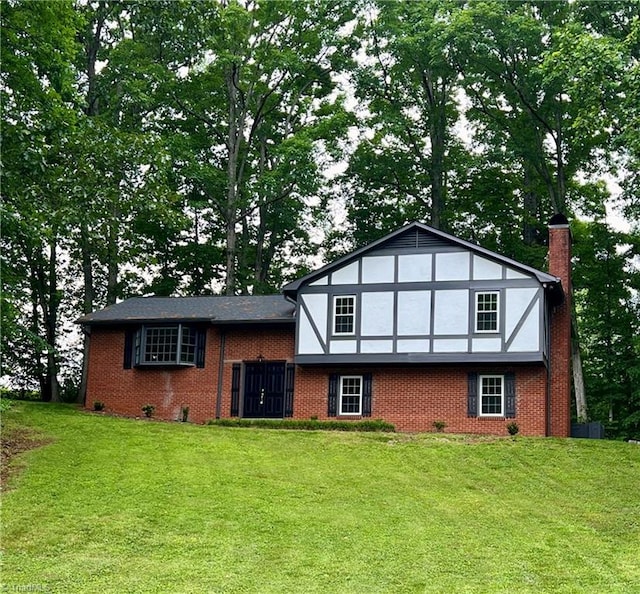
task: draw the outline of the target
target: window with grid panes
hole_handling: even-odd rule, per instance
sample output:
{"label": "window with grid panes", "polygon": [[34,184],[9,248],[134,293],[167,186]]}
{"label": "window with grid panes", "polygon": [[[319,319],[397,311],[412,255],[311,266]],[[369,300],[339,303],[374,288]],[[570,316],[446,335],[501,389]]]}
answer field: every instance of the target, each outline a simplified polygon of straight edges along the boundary
{"label": "window with grid panes", "polygon": [[151,365],[155,364],[162,365],[169,365],[182,364],[191,365],[195,364],[196,354],[196,332],[188,326],[177,324],[179,325],[143,327],[142,332],[142,355],[137,364]]}
{"label": "window with grid panes", "polygon": [[354,334],[355,330],[355,296],[336,296],[334,299],[334,334]]}
{"label": "window with grid panes", "polygon": [[341,376],[340,380],[339,397],[339,415],[360,415],[362,412],[362,376]]}
{"label": "window with grid panes", "polygon": [[504,376],[492,375],[479,376],[480,415],[485,416],[504,416]]}
{"label": "window with grid panes", "polygon": [[499,292],[482,292],[476,294],[476,326],[475,331],[480,333],[487,332],[498,332],[498,326],[499,298]]}
{"label": "window with grid panes", "polygon": [[181,326],[180,355],[180,363],[195,363],[196,343],[196,332],[191,328],[187,326]]}

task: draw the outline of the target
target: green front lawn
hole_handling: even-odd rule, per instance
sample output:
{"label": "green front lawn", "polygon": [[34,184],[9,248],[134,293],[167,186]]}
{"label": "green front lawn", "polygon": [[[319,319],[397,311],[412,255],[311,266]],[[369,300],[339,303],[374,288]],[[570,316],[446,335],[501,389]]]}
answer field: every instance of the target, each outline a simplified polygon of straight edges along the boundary
{"label": "green front lawn", "polygon": [[476,439],[438,434],[411,436],[399,434],[284,431],[203,426],[122,419],[81,412],[70,406],[18,402],[3,416],[6,427],[29,426],[54,440],[17,458],[21,471],[10,479],[10,490],[2,495],[4,566],[1,580],[7,591],[138,593],[272,592],[276,593],[465,592],[637,592],[640,581],[640,446],[616,442],[522,438]]}

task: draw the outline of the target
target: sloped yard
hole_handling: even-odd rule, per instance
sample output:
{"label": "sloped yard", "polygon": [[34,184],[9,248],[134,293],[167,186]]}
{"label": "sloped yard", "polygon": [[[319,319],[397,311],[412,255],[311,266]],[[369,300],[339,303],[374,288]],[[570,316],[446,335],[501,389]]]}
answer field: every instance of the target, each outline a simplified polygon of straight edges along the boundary
{"label": "sloped yard", "polygon": [[5,431],[26,426],[43,443],[13,459],[21,468],[9,477],[9,490],[3,493],[3,587],[9,591],[125,593],[286,592],[403,592],[636,592],[640,581],[640,447],[623,443],[570,440],[488,438],[478,439],[437,434],[417,435],[313,432],[226,428],[122,419],[82,412],[70,406],[18,402],[4,417]]}

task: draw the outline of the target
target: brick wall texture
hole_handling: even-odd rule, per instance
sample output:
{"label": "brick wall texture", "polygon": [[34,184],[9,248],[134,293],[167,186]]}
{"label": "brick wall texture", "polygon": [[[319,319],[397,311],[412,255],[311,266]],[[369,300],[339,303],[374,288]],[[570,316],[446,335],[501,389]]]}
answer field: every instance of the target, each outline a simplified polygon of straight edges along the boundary
{"label": "brick wall texture", "polygon": [[[527,435],[545,435],[545,423],[547,372],[543,365],[508,366],[475,366],[438,366],[383,368],[369,368],[297,367],[295,371],[294,418],[307,419],[313,416],[323,419],[328,418],[328,386],[330,373],[354,374],[373,373],[371,418],[381,418],[392,423],[401,431],[432,431],[434,421],[443,421],[450,432],[505,434],[506,424],[512,420],[518,423],[521,433]],[[205,367],[201,369],[193,367],[177,369],[123,369],[124,329],[96,329],[92,332],[90,362],[86,406],[91,409],[95,401],[104,402],[107,412],[142,417],[142,406],[152,404],[156,407],[155,416],[166,420],[179,420],[183,406],[189,406],[189,421],[200,423],[216,417],[219,380],[221,336],[217,327],[208,330]],[[270,360],[293,362],[294,335],[292,330],[271,330],[226,329],[219,409],[221,418],[231,416],[232,364],[257,360],[260,355]],[[502,374],[512,370],[516,379],[516,418],[467,417],[467,378],[470,371],[482,374]],[[337,417],[351,420],[361,417]]]}
{"label": "brick wall texture", "polygon": [[86,408],[93,408],[95,401],[103,402],[109,412],[133,416],[143,416],[142,407],[150,403],[156,407],[154,416],[161,419],[180,420],[183,407],[189,407],[189,421],[201,423],[216,417],[222,347],[224,347],[220,410],[222,418],[230,415],[231,403],[231,381],[233,364],[249,360],[257,360],[260,356],[273,360],[292,362],[294,353],[294,330],[291,326],[286,328],[270,327],[221,329],[216,327],[209,328],[207,332],[204,367],[124,369],[125,328],[110,328],[94,327],[91,332],[89,370],[87,384]]}
{"label": "brick wall texture", "polygon": [[[450,432],[506,435],[506,424],[515,420],[523,435],[569,436],[570,424],[570,326],[571,305],[568,297],[552,314],[550,370],[541,364],[506,366],[454,365],[367,368],[295,367],[294,418],[327,418],[329,376],[333,373],[349,374],[372,373],[372,419],[385,419],[401,431],[432,431],[434,421],[443,421]],[[90,410],[96,401],[104,402],[107,412],[142,417],[142,406],[149,404],[156,406],[155,417],[178,421],[183,407],[189,407],[189,421],[202,423],[217,416],[229,417],[231,412],[232,374],[233,364],[264,359],[293,363],[295,330],[291,326],[211,327],[207,330],[205,368],[123,369],[125,338],[125,327],[97,327],[92,328],[86,403]],[[469,372],[493,374],[515,373],[516,383],[516,415],[513,419],[467,416],[467,380]],[[568,227],[550,228],[549,271],[561,278],[566,295],[570,295],[569,275],[570,237]]]}
{"label": "brick wall texture", "polygon": [[561,437],[570,436],[571,410],[571,315],[572,309],[571,296],[572,292],[571,283],[571,233],[568,225],[558,225],[549,227],[549,272],[561,279],[565,295],[565,300],[560,306],[556,307],[552,314],[550,356],[550,399],[551,435]]}

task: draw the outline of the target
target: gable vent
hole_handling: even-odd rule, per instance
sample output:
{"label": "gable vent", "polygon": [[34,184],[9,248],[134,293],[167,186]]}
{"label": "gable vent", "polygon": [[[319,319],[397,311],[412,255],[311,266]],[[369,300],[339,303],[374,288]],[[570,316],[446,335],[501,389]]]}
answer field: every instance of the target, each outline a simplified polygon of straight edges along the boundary
{"label": "gable vent", "polygon": [[451,247],[453,244],[421,229],[420,228],[411,229],[392,238],[378,247],[375,251],[389,251],[442,248]]}

